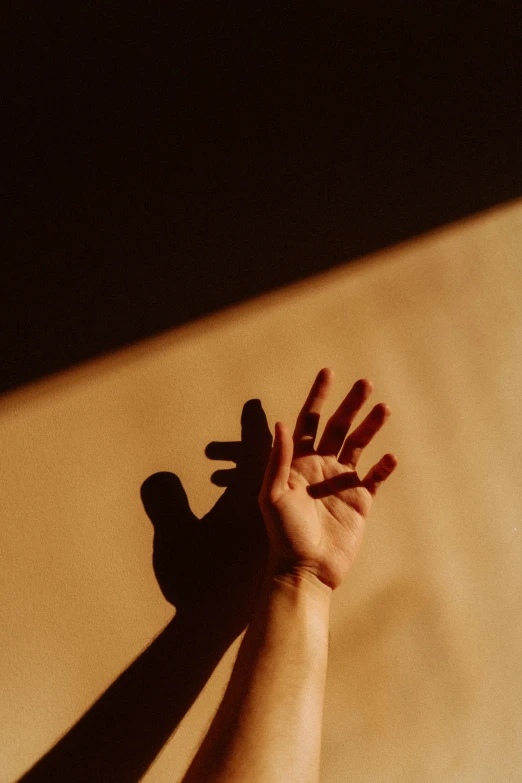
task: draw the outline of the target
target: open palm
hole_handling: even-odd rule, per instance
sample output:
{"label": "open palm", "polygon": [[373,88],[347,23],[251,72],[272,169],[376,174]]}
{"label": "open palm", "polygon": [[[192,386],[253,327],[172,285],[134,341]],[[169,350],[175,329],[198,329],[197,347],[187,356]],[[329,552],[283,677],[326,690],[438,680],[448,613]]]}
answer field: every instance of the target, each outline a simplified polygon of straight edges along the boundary
{"label": "open palm", "polygon": [[328,421],[318,445],[314,447],[321,411],[333,381],[333,371],[324,368],[318,375],[297,420],[293,438],[286,427],[278,421],[275,439],[259,499],[270,541],[270,558],[277,571],[300,571],[313,576],[333,589],[339,585],[355,558],[361,543],[366,519],[378,487],[397,466],[395,455],[387,454],[361,479],[355,470],[361,453],[392,413],[386,405],[378,404],[355,430],[347,436],[353,420],[373,389],[371,382],[363,379],[356,382],[339,407]]}

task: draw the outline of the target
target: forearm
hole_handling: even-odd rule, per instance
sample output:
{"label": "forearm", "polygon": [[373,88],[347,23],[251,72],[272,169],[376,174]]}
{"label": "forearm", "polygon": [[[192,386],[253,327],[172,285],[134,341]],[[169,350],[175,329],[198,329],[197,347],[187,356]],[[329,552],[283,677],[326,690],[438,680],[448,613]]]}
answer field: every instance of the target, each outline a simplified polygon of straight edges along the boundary
{"label": "forearm", "polygon": [[288,783],[318,783],[323,706],[327,665],[329,612],[331,591],[328,587],[301,578],[271,577],[265,580],[256,611],[242,643],[226,693],[208,733],[182,783],[279,783],[283,779]]}

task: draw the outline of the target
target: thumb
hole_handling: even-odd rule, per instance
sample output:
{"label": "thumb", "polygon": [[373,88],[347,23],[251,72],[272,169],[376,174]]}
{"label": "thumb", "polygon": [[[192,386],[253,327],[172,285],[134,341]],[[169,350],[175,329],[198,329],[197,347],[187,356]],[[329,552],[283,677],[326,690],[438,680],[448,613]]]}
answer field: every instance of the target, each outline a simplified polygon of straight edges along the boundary
{"label": "thumb", "polygon": [[141,488],[141,498],[145,510],[154,527],[156,532],[170,528],[174,522],[177,526],[192,523],[196,518],[191,509],[186,493],[178,476],[169,472],[158,472],[146,479]]}
{"label": "thumb", "polygon": [[275,426],[275,434],[273,446],[271,451],[266,470],[263,485],[263,490],[265,495],[273,493],[279,494],[285,491],[288,487],[289,474],[293,455],[293,441],[289,431],[286,426],[281,422],[277,422]]}

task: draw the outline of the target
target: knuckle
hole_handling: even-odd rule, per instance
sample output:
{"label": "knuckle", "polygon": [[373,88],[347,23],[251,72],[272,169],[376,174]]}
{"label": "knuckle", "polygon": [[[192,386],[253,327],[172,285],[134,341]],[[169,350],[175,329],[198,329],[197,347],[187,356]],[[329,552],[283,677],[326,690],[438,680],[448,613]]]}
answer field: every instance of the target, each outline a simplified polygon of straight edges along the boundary
{"label": "knuckle", "polygon": [[279,498],[279,492],[274,489],[271,489],[268,496],[268,501],[270,505],[275,505],[277,502]]}
{"label": "knuckle", "polygon": [[267,508],[274,505],[277,501],[279,494],[274,488],[262,488],[261,492],[259,493],[258,498],[259,505],[263,508]]}

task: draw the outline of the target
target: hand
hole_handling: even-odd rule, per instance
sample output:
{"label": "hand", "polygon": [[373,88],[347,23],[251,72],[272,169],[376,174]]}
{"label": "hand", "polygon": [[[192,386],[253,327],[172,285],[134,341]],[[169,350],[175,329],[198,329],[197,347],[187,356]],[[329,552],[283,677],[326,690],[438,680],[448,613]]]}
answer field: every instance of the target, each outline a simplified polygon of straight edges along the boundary
{"label": "hand", "polygon": [[293,438],[284,424],[277,422],[274,443],[267,467],[259,499],[269,538],[269,557],[272,570],[279,574],[300,574],[309,579],[318,580],[333,590],[341,583],[355,558],[361,543],[366,520],[379,485],[390,475],[398,464],[394,454],[385,454],[361,480],[355,470],[362,451],[384,424],[391,412],[385,404],[378,404],[355,430],[346,437],[353,420],[371,393],[373,386],[371,382],[363,379],[356,382],[337,410],[328,421],[318,446],[314,447],[321,411],[333,382],[333,370],[323,369],[319,373],[297,420]]}
{"label": "hand", "polygon": [[266,564],[268,542],[257,499],[271,446],[272,438],[260,400],[250,400],[244,406],[241,419],[241,442],[210,443],[205,452],[211,459],[230,460],[237,463],[236,469],[216,471],[211,478],[214,483],[227,488],[213,508],[200,520],[192,513],[186,494],[178,477],[168,472],[155,473],[144,482],[141,493],[145,509],[154,526],[153,562],[156,578],[165,598],[175,606],[179,616],[215,627],[219,625],[232,641],[243,631],[249,621]]}

